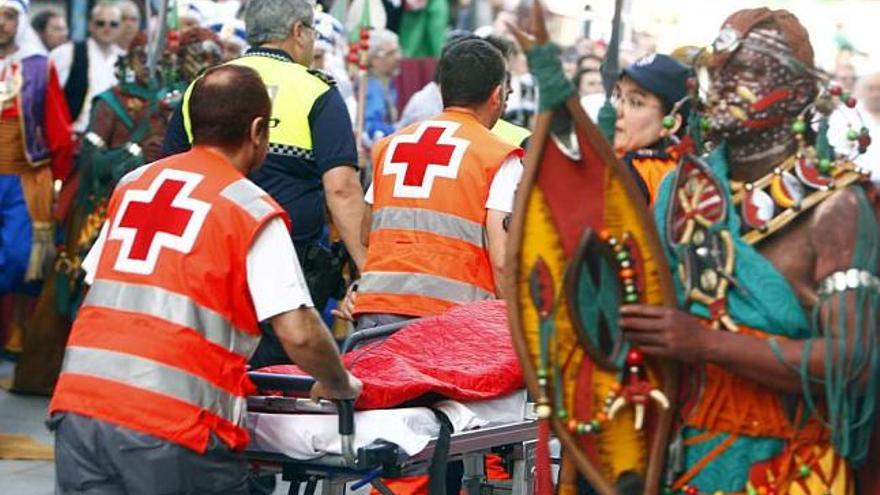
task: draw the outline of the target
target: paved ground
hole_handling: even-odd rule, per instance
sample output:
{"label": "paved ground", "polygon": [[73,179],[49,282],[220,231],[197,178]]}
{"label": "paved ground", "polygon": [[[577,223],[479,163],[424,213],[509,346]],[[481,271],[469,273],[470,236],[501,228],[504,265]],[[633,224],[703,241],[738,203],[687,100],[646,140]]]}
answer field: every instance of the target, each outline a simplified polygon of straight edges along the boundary
{"label": "paved ground", "polygon": [[[49,398],[18,395],[0,389],[0,433],[28,434],[36,441],[52,445],[53,437],[43,423]],[[54,491],[54,471],[52,461],[34,461],[0,460],[0,478],[2,485],[1,492],[7,495],[52,495]],[[12,376],[14,364],[0,359],[0,377]]]}
{"label": "paved ground", "polygon": [[[44,425],[49,399],[45,397],[38,397],[13,394],[0,388],[0,433],[15,434],[27,434],[33,437],[35,441],[53,445],[53,435]],[[36,461],[0,460],[0,492],[4,495],[54,495],[54,466],[52,461]],[[14,364],[0,358],[0,378],[13,376]],[[274,495],[286,495],[290,484],[280,481]]]}

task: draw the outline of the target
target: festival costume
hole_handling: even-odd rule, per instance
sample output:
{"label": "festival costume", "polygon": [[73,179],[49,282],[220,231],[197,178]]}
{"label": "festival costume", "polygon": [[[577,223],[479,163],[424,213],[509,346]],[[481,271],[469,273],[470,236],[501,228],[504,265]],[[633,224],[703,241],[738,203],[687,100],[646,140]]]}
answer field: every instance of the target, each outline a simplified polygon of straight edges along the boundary
{"label": "festival costume", "polygon": [[59,277],[57,310],[74,321],[81,297],[82,274],[79,265],[93,243],[105,218],[107,202],[116,184],[124,175],[146,163],[150,163],[162,157],[155,146],[148,146],[147,141],[155,136],[162,136],[171,111],[166,104],[158,99],[156,92],[135,84],[123,84],[97,96],[89,129],[85,137],[86,142],[80,155],[79,185],[74,206],[65,236],[65,245],[59,252],[56,268]]}
{"label": "festival costume", "polygon": [[108,230],[95,278],[72,329],[61,374],[49,409],[50,413],[71,412],[146,433],[203,453],[212,432],[234,451],[245,448],[248,434],[244,427],[245,397],[252,389],[245,377],[245,364],[261,339],[257,318],[248,290],[245,257],[257,233],[268,221],[285,213],[268,195],[237,172],[224,158],[198,147],[192,151],[139,168],[122,179],[108,205]]}
{"label": "festival costume", "polygon": [[[21,19],[16,37],[17,50],[3,61],[0,77],[2,108],[0,115],[0,195],[3,199],[0,209],[3,219],[0,235],[0,294],[19,293],[33,295],[40,287],[35,283],[43,279],[43,264],[52,244],[52,222],[53,180],[65,180],[71,169],[72,159],[71,123],[55,68],[48,60],[38,38],[27,23],[25,2],[10,2],[4,6],[17,9]],[[20,350],[20,337],[26,311],[20,299],[15,299],[8,340],[1,339],[12,350]]]}
{"label": "festival costume", "polygon": [[[0,177],[9,194],[16,195],[23,201],[28,210],[6,209],[6,213],[17,218],[22,215],[22,228],[8,239],[18,239],[21,244],[3,242],[3,249],[8,253],[4,258],[2,292],[20,289],[24,280],[40,280],[41,272],[39,252],[44,244],[51,243],[51,220],[52,180],[66,178],[71,168],[71,143],[69,131],[69,119],[54,69],[45,56],[36,55],[20,60],[15,60],[7,67],[4,83],[8,90],[0,122],[3,141],[0,145]],[[14,204],[6,203],[12,209]]]}
{"label": "festival costume", "polygon": [[[682,444],[678,444],[680,476],[673,487],[695,486],[701,493],[757,493],[761,490],[804,495],[853,493],[854,487],[849,464],[842,454],[855,454],[832,440],[843,434],[849,444],[849,431],[842,433],[836,428],[851,428],[853,423],[837,423],[832,431],[816,415],[824,416],[827,407],[811,405],[809,396],[792,407],[780,392],[739,377],[715,365],[705,365],[697,375],[697,399],[685,408]],[[664,183],[655,208],[655,219],[663,239],[667,239],[666,253],[679,276],[675,279],[678,298],[693,314],[706,319],[706,332],[725,327],[769,341],[771,347],[775,338],[794,339],[816,338],[823,329],[812,325],[787,281],[741,234],[741,221],[727,177],[726,148],[721,146],[708,156],[709,170],[685,162],[674,177]],[[864,226],[852,268],[863,271],[869,280],[876,280],[878,227],[860,185],[854,187],[859,199],[859,225]],[[701,246],[719,249],[733,284],[718,292],[719,287],[727,285],[725,277],[694,260],[692,253]],[[843,184],[860,175],[854,171],[841,172],[836,179]],[[877,301],[877,289],[867,288],[866,296]],[[831,293],[821,293],[820,307]],[[825,364],[833,368],[833,358]]]}
{"label": "festival costume", "polygon": [[366,263],[359,287],[356,313],[389,313],[415,316],[436,315],[455,305],[494,297],[496,284],[485,240],[486,201],[492,181],[506,158],[522,151],[516,146],[504,141],[480,124],[470,111],[452,108],[447,110],[435,119],[412,125],[374,146],[374,187],[373,220]]}
{"label": "festival costume", "polygon": [[[615,156],[608,139],[582,110],[571,82],[563,76],[556,47],[549,43],[527,50],[530,69],[541,85],[540,106],[531,143],[538,150],[527,163],[511,227],[514,265],[512,271],[511,328],[530,391],[536,400],[539,421],[535,494],[553,493],[549,450],[550,426],[563,445],[563,461],[558,480],[559,493],[576,493],[578,471],[585,477],[595,493],[657,493],[661,480],[677,379],[674,365],[644,355],[624,338],[619,322],[619,306],[629,303],[668,305],[673,303],[670,275],[665,268],[655,229],[649,220],[645,191],[637,186],[638,174]],[[609,101],[604,108],[612,112],[604,122],[614,129],[614,108]]]}
{"label": "festival costume", "polygon": [[71,205],[62,216],[58,251],[53,270],[45,283],[33,315],[29,321],[23,353],[17,364],[14,385],[16,391],[50,395],[60,369],[64,345],[69,332],[70,322],[74,321],[84,294],[82,261],[96,240],[106,215],[107,203],[115,185],[122,176],[142,165],[160,159],[158,145],[147,145],[150,140],[163,135],[170,110],[164,101],[159,101],[157,93],[134,83],[126,83],[99,95],[92,107],[92,117],[79,154],[77,176],[77,189]]}
{"label": "festival costume", "polygon": [[[805,30],[790,12],[748,8],[729,16],[712,48],[709,66],[718,71],[711,86],[722,105],[710,104],[707,111],[712,126],[737,137],[796,143],[797,151],[765,176],[744,184],[727,181],[727,148],[722,144],[707,157],[708,166],[692,155],[682,161],[675,180],[664,185],[655,213],[675,273],[679,300],[689,312],[706,319],[708,329],[746,333],[764,340],[775,356],[801,378],[802,393],[793,398],[709,364],[700,367],[690,405],[683,410],[682,442],[671,468],[675,486],[686,492],[832,494],[855,493],[853,469],[866,461],[873,431],[878,381],[877,310],[880,299],[878,272],[878,223],[862,183],[869,175],[845,156],[835,154],[827,142],[828,117],[838,103],[852,108],[857,103],[837,86],[822,88],[813,102],[794,99],[815,87],[812,50]],[[788,281],[753,246],[783,231],[786,226],[845,187],[856,202],[857,235],[850,264],[817,283],[811,317],[807,316]],[[740,77],[734,72],[724,73],[725,64],[741,49],[741,62],[763,68],[767,78]],[[780,340],[791,339],[803,341],[800,364],[792,365],[782,356]],[[816,343],[824,344],[823,376],[811,376],[808,358]],[[854,148],[863,153],[871,141],[866,129],[848,132]],[[815,147],[809,145],[806,137],[810,116],[817,116]],[[834,320],[829,316],[836,307],[843,316]],[[742,133],[741,129],[759,129],[757,134]]]}
{"label": "festival costume", "polygon": [[[605,408],[597,407],[597,387],[610,368],[607,357],[623,358],[615,307],[624,302],[659,303],[640,287],[658,273],[661,282],[670,275],[653,271],[644,255],[657,254],[648,236],[615,233],[622,222],[634,223],[639,211],[608,211],[608,201],[620,201],[627,192],[609,181],[597,187],[589,175],[601,169],[603,154],[571,100],[566,106],[577,128],[579,149],[564,153],[557,138],[546,140],[549,115],[541,114],[536,125],[536,143],[544,142],[544,150],[525,172],[519,214],[512,222],[521,235],[515,300],[512,327],[529,387],[538,399],[538,416],[551,423],[570,455],[563,455],[559,491],[573,490],[572,462],[598,493],[643,492],[643,487],[626,482],[625,462],[646,476],[645,493],[661,493],[657,465],[668,470],[664,493],[705,494],[854,494],[853,467],[865,461],[870,445],[878,377],[876,312],[880,298],[878,227],[874,211],[860,183],[865,174],[845,158],[834,157],[823,138],[826,124],[820,120],[816,149],[806,145],[809,109],[826,116],[833,108],[833,97],[851,106],[855,101],[831,88],[799,114],[788,114],[791,86],[777,66],[769,68],[775,85],[758,96],[737,80],[707,79],[744,101],[724,100],[732,120],[714,123],[745,122],[746,128],[796,134],[797,152],[768,175],[748,184],[728,184],[724,145],[713,152],[706,167],[690,153],[691,141],[678,150],[689,155],[662,189],[654,211],[666,257],[671,262],[679,304],[706,320],[706,331],[736,331],[755,337],[801,377],[804,391],[798,402],[711,364],[681,372],[683,396],[691,399],[679,413],[685,422],[666,459],[653,455],[642,471],[647,452],[621,430],[613,413],[617,403],[646,404],[648,388],[623,381],[605,397]],[[773,235],[844,187],[857,198],[858,237],[851,265],[819,282],[812,323],[785,278],[750,245]],[[731,17],[738,33],[725,29],[710,54],[722,60],[743,45],[793,71],[794,82],[811,81],[812,52],[796,19],[788,13],[757,8]],[[563,79],[549,43],[528,51],[530,66],[547,91],[542,93],[542,109],[552,108],[573,93]],[[811,346],[822,338],[825,344],[824,377],[810,377],[807,367]],[[793,366],[782,358],[780,343],[783,339],[804,339],[801,363]],[[824,314],[855,301],[855,322],[829,320]],[[776,21],[785,38],[764,29],[745,42],[747,32],[770,18]],[[629,353],[622,373],[641,374],[642,355]],[[597,213],[568,195],[578,186],[582,195],[596,199]],[[862,150],[871,142],[866,133],[855,130],[850,137]],[[538,474],[550,471],[545,454],[538,451]],[[537,491],[548,494],[552,488],[548,479],[536,479]],[[604,199],[606,231],[595,225]],[[577,369],[585,351],[596,366]],[[835,327],[858,344],[835,338]],[[657,427],[662,436],[666,428],[661,410]],[[561,157],[584,162],[569,168]],[[665,374],[663,387],[678,383]],[[614,257],[621,269],[614,278]],[[673,401],[681,394],[666,392]],[[814,397],[824,387],[824,398]],[[860,384],[863,370],[868,382]]]}

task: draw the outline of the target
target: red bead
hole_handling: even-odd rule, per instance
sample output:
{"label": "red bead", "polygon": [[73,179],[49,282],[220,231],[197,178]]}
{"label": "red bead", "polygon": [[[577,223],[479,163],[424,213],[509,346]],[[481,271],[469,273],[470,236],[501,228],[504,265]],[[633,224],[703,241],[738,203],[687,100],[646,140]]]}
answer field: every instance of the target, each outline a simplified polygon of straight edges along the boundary
{"label": "red bead", "polygon": [[367,40],[362,40],[360,43],[360,49],[365,51],[369,49],[369,41]]}
{"label": "red bead", "polygon": [[688,485],[684,487],[683,492],[687,495],[698,495],[698,489],[694,486]]}
{"label": "red bead", "polygon": [[353,64],[357,64],[359,62],[359,58],[357,54],[355,53],[351,54],[350,54],[348,58],[349,63]]}
{"label": "red bead", "polygon": [[853,97],[850,97],[845,103],[845,105],[849,108],[853,108],[855,107],[857,103],[857,99]]}
{"label": "red bead", "polygon": [[834,85],[833,87],[832,85],[829,91],[831,95],[838,96],[842,94],[843,90],[841,86]]}
{"label": "red bead", "polygon": [[631,366],[635,366],[639,365],[643,363],[643,355],[639,350],[635,349],[631,349],[628,353],[626,359],[626,363]]}
{"label": "red bead", "polygon": [[167,34],[168,41],[169,40],[175,40],[179,39],[179,32],[177,31],[169,31]]}
{"label": "red bead", "polygon": [[870,136],[866,135],[860,135],[858,139],[858,145],[862,147],[866,147],[870,145],[871,144],[871,140]]}
{"label": "red bead", "polygon": [[370,31],[366,29],[362,29],[360,33],[360,39],[363,40],[368,40],[370,37]]}

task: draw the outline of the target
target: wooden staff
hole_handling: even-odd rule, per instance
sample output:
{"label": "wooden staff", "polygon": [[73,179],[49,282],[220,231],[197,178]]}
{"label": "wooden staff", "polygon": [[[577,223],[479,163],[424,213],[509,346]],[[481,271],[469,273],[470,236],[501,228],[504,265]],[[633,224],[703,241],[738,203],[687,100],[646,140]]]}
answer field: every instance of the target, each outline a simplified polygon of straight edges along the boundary
{"label": "wooden staff", "polygon": [[[148,66],[151,82],[158,84],[155,75],[157,66],[160,56],[164,49],[166,25],[169,9],[169,3],[176,1],[174,0],[163,0],[160,5],[159,12],[159,17],[156,28],[152,33],[153,37],[149,41]],[[147,19],[148,31],[151,14],[150,4],[152,0],[147,0],[146,4]]]}

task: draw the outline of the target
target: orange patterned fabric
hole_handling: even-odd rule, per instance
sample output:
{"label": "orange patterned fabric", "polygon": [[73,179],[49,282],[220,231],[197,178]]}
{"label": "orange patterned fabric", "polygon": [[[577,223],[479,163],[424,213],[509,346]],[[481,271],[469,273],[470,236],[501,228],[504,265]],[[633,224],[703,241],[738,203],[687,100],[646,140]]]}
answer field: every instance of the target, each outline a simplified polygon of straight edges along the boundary
{"label": "orange patterned fabric", "polygon": [[[778,392],[757,382],[738,376],[716,365],[705,365],[702,394],[692,413],[686,420],[689,426],[714,432],[722,432],[737,435],[788,438],[792,432]],[[740,333],[765,339],[769,336],[762,331],[740,326]]]}
{"label": "orange patterned fabric", "polygon": [[[740,436],[759,436],[785,439],[788,443],[781,454],[767,461],[753,465],[749,473],[749,484],[745,493],[803,495],[852,495],[854,491],[852,472],[845,460],[836,454],[830,445],[828,429],[817,418],[801,421],[804,410],[802,403],[798,408],[794,419],[790,420],[781,402],[779,393],[756,382],[741,378],[717,366],[708,365],[704,367],[703,388],[699,401],[686,419],[687,425],[706,431],[685,441],[685,445],[692,445],[707,441],[724,432],[730,435],[704,458],[676,481],[674,488],[681,489],[705,467],[723,453]],[[765,332],[740,325],[740,333],[765,339],[769,337]],[[707,331],[712,331],[706,321]]]}

